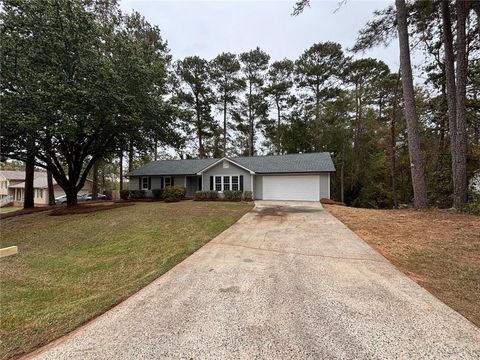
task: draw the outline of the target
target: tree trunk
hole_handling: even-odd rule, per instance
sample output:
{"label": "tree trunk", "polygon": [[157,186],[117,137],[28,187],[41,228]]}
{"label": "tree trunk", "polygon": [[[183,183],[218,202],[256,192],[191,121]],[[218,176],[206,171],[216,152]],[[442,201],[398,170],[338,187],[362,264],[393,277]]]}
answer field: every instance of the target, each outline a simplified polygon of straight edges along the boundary
{"label": "tree trunk", "polygon": [[345,144],[343,141],[342,148],[342,159],[340,177],[340,190],[341,202],[344,203],[344,176],[345,158]]}
{"label": "tree trunk", "polygon": [[69,184],[69,186],[65,191],[67,198],[67,207],[72,207],[77,205],[77,196],[78,192],[75,185]]}
{"label": "tree trunk", "polygon": [[197,94],[195,96],[195,100],[196,106],[195,104],[196,114],[196,118],[197,136],[199,148],[199,158],[201,159],[205,158],[204,157],[203,136],[202,132],[203,130],[203,126],[201,120],[201,113],[202,109],[201,107],[199,98]]}
{"label": "tree trunk", "polygon": [[226,156],[227,138],[227,103],[226,94],[224,94],[223,119],[223,154],[224,158]]}
{"label": "tree trunk", "polygon": [[27,158],[25,172],[24,205],[24,209],[34,208],[34,188],[35,154],[35,148],[34,139],[29,136],[27,146]]}
{"label": "tree trunk", "polygon": [[130,140],[129,144],[128,161],[128,170],[129,172],[133,171],[134,152],[134,144],[132,140]]}
{"label": "tree trunk", "polygon": [[49,205],[55,205],[55,197],[53,183],[53,179],[52,174],[50,170],[47,170],[47,184],[48,190],[47,188],[48,194],[48,201]]}
{"label": "tree trunk", "polygon": [[452,162],[452,174],[454,189],[454,194],[457,187],[456,167],[457,163],[457,129],[456,90],[455,71],[452,26],[451,21],[449,3],[448,1],[441,1],[442,21],[442,26],[443,38],[445,57],[444,61],[445,65],[445,78],[447,98],[448,115],[450,135],[450,147]]}
{"label": "tree trunk", "polygon": [[390,129],[391,141],[390,145],[391,147],[390,151],[391,167],[391,177],[393,200],[394,204],[394,208],[398,208],[398,199],[396,185],[396,126],[398,110],[398,97],[400,78],[400,70],[395,84],[394,95],[392,110],[391,124]]}
{"label": "tree trunk", "polygon": [[158,159],[158,139],[156,135],[155,134],[154,145],[154,161],[157,161]]}
{"label": "tree trunk", "polygon": [[254,154],[254,123],[252,111],[252,103],[251,99],[252,95],[252,86],[250,82],[249,87],[248,110],[249,110],[249,147],[248,152],[249,156],[253,156]]}
{"label": "tree trunk", "polygon": [[123,149],[120,149],[119,156],[119,190],[123,190]]}
{"label": "tree trunk", "polygon": [[466,98],[467,68],[468,64],[466,46],[466,21],[468,13],[468,5],[466,1],[460,0],[456,0],[457,24],[457,35],[456,48],[457,52],[456,57],[456,125],[455,148],[456,158],[455,156],[454,193],[454,207],[458,209],[462,207],[467,202],[467,187],[466,164]]}
{"label": "tree trunk", "polygon": [[276,99],[277,115],[277,120],[276,139],[276,149],[277,155],[280,155],[281,151],[280,135],[281,123],[281,111],[279,101],[280,100]]}
{"label": "tree trunk", "polygon": [[400,55],[400,61],[402,76],[402,81],[405,109],[405,115],[407,126],[408,143],[414,199],[414,203],[415,209],[419,210],[428,209],[428,204],[423,159],[420,145],[417,126],[418,124],[418,119],[416,110],[411,63],[410,57],[409,38],[407,24],[407,14],[405,0],[395,0],[397,12],[397,23],[399,39]]}
{"label": "tree trunk", "polygon": [[99,162],[101,161],[97,160],[93,166],[93,176],[92,183],[93,181],[92,188],[92,200],[98,200],[98,176]]}
{"label": "tree trunk", "polygon": [[26,162],[25,172],[24,205],[24,209],[34,208],[34,168],[35,170],[34,161],[34,155],[28,154],[29,161]]}

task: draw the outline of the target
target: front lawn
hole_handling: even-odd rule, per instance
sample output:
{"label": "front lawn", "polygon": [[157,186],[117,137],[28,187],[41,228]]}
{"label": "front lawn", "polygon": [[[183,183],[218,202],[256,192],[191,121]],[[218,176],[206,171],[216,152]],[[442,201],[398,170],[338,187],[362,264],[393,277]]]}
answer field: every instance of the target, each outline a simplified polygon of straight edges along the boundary
{"label": "front lawn", "polygon": [[354,208],[332,205],[326,205],[327,209],[412,279],[425,288],[445,303],[480,327],[480,217],[466,214],[451,213],[446,211],[433,211],[419,212],[412,210],[378,210]]}
{"label": "front lawn", "polygon": [[1,208],[0,209],[0,213],[6,213],[19,210],[23,209],[20,207],[9,206],[6,206]]}
{"label": "front lawn", "polygon": [[250,210],[253,205],[242,203],[185,201],[177,203],[139,203],[132,206],[86,214],[58,216],[51,216],[43,212],[2,220],[0,247],[17,245],[20,254],[0,259],[0,298],[1,302],[0,327],[0,358],[6,358],[29,351],[74,329],[88,320],[104,312],[170,269],[228,227]]}

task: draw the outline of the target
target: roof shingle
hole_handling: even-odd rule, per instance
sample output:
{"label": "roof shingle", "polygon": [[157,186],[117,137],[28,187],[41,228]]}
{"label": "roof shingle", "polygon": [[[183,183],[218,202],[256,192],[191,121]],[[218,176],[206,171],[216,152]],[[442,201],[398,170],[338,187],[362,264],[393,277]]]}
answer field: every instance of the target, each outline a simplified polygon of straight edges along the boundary
{"label": "roof shingle", "polygon": [[[336,171],[329,152],[323,152],[321,153],[275,155],[229,158],[234,162],[256,173],[262,174],[271,173],[296,173],[319,172],[330,172]],[[151,162],[127,174],[127,176],[144,176],[167,175],[194,175],[221,159],[188,159],[186,160],[162,160]]]}

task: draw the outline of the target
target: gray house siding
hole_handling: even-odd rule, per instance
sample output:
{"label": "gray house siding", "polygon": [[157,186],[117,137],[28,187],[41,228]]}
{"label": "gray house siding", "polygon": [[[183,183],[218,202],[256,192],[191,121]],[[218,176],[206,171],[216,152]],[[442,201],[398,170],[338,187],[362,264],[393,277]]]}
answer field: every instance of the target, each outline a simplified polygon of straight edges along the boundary
{"label": "gray house siding", "polygon": [[330,199],[330,174],[328,173],[323,173],[321,174],[320,175],[320,199],[325,198]]}
{"label": "gray house siding", "polygon": [[140,181],[139,177],[130,177],[128,186],[129,190],[135,190],[139,189],[139,181]]}
{"label": "gray house siding", "polygon": [[263,176],[261,175],[254,175],[254,190],[255,188],[254,195],[255,199],[262,199],[263,195]]}
{"label": "gray house siding", "polygon": [[221,175],[243,175],[243,187],[244,185],[243,191],[252,191],[251,182],[251,176],[249,172],[229,162],[228,163],[228,168],[224,168],[224,162],[220,162],[220,163],[207,170],[203,173],[202,190],[210,190],[210,176]]}

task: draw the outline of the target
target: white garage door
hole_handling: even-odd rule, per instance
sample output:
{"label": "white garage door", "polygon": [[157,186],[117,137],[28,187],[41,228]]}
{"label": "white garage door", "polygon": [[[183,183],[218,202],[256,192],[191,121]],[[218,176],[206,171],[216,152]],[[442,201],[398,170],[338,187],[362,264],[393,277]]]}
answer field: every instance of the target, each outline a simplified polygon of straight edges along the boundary
{"label": "white garage door", "polygon": [[312,201],[320,201],[320,175],[300,175],[298,176],[263,176],[263,200],[289,200]]}

